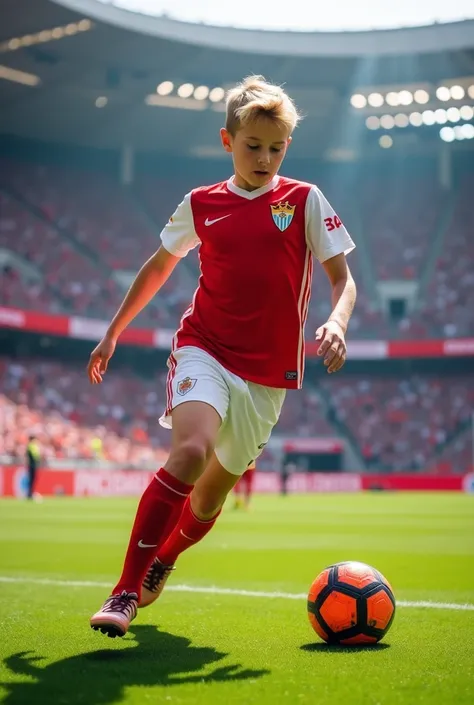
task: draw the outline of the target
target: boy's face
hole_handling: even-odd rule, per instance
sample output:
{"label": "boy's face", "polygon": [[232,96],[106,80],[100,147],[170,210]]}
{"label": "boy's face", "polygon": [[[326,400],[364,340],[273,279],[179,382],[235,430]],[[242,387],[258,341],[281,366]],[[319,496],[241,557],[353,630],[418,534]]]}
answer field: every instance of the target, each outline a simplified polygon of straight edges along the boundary
{"label": "boy's face", "polygon": [[221,137],[224,148],[227,152],[232,153],[235,172],[235,185],[248,191],[252,191],[267,185],[277,173],[284,158],[291,139],[287,128],[264,117],[252,122],[239,129],[233,137],[225,128],[221,128]]}

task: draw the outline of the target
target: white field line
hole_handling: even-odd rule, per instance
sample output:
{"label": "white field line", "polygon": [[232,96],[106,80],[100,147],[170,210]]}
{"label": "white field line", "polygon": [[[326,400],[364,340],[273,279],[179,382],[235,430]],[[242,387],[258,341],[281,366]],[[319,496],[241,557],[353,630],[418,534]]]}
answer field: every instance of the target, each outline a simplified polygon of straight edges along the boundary
{"label": "white field line", "polygon": [[[183,585],[168,585],[166,591],[173,592],[200,593],[205,594],[238,596],[242,597],[299,600],[307,600],[307,594],[299,593],[271,592],[244,590],[211,586],[207,587]],[[110,588],[111,582],[70,580],[63,580],[6,576],[0,576],[0,583],[37,585],[61,587]],[[449,603],[428,601],[397,601],[397,607],[474,611],[474,604]]]}

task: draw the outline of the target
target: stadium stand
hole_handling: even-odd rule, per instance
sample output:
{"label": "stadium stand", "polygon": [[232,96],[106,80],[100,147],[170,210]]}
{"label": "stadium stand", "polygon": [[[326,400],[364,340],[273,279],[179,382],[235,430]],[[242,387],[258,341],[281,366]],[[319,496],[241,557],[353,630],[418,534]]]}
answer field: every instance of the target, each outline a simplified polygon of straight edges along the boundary
{"label": "stadium stand", "polygon": [[[193,186],[192,180],[143,178],[133,192],[125,189],[105,173],[2,159],[0,190],[1,305],[109,319],[122,299],[125,288],[116,273],[133,273],[157,246],[159,231],[183,194]],[[473,241],[472,178],[462,180],[420,308],[394,326],[376,307],[367,287],[360,258],[367,257],[373,280],[397,279],[406,280],[421,279],[445,198],[434,181],[416,174],[403,182],[392,177],[359,180],[356,203],[360,204],[365,237],[349,261],[359,287],[358,302],[351,324],[350,338],[391,338],[456,337],[470,335],[474,305]],[[471,435],[463,429],[474,405],[473,386],[451,376],[397,378],[347,375],[307,386],[303,393],[289,392],[277,433],[301,437],[336,436],[342,422],[368,467],[389,471],[442,467],[460,473],[470,465]],[[152,382],[130,371],[112,372],[101,389],[86,386],[82,370],[64,363],[25,359],[20,362],[1,360],[2,453],[18,454],[30,429],[38,429],[48,459],[94,459],[94,439],[101,438],[101,460],[140,466],[154,462],[168,442],[168,434],[156,423],[164,402],[165,369],[160,370]],[[159,298],[137,320],[137,325],[174,328],[193,294],[199,272],[198,252],[193,251],[170,279]],[[306,337],[326,319],[330,310],[330,288],[322,269],[316,266]],[[343,196],[333,188],[325,192],[336,204]],[[271,451],[266,451],[264,464],[271,465]]]}
{"label": "stadium stand", "polygon": [[[104,173],[2,160],[0,172],[8,177],[8,188],[19,198],[0,192],[0,248],[18,255],[5,265],[0,294],[1,304],[27,308],[46,307],[53,312],[68,312],[96,318],[110,318],[119,304],[127,287],[114,275],[125,272],[129,278],[156,248],[160,230],[184,193],[192,187],[191,181],[142,179],[139,188],[140,200]],[[420,278],[442,208],[443,196],[434,180],[418,177],[401,181],[393,177],[376,180],[368,179],[359,183],[363,240],[348,260],[358,285],[358,302],[351,324],[351,338],[380,338],[460,337],[468,334],[474,302],[473,245],[470,234],[474,225],[471,205],[472,179],[463,180],[440,252],[421,308],[394,324],[389,321],[368,291],[360,260],[367,257],[374,281],[389,279],[411,280]],[[198,252],[193,251],[167,282],[160,296],[137,320],[137,325],[175,327],[191,299],[199,273]],[[308,336],[327,316],[330,309],[330,289],[324,273],[316,266],[307,327]],[[345,198],[332,187],[329,197],[337,203]],[[27,275],[21,265],[22,260],[29,266]],[[381,198],[383,193],[390,193],[390,199]]]}
{"label": "stadium stand", "polygon": [[404,174],[402,179],[396,172],[385,175],[365,178],[360,193],[360,200],[364,229],[368,245],[368,251],[374,270],[375,278],[379,280],[413,280],[419,277],[430,246],[431,240],[441,213],[445,197],[436,181],[436,175],[416,175]]}
{"label": "stadium stand", "polygon": [[[91,317],[110,317],[119,305],[125,289],[114,276],[117,272],[133,274],[157,247],[159,232],[178,203],[193,184],[174,180],[141,180],[140,187],[143,209],[136,197],[103,173],[3,160],[0,171],[4,176],[3,184],[17,196],[17,200],[4,193],[2,197],[8,209],[0,218],[0,226],[5,232],[3,246],[11,249],[11,229],[28,227],[21,239],[44,243],[43,232],[47,232],[50,246],[43,248],[39,259],[36,251],[24,252],[25,257],[36,260],[46,277],[35,284],[50,303],[50,310],[70,312]],[[173,274],[157,299],[137,320],[136,325],[175,327],[191,299],[199,276],[198,251],[193,251]],[[367,292],[360,269],[360,259],[363,255],[360,247],[350,256],[350,265],[358,284],[359,294],[358,305],[352,321],[353,338],[389,336],[390,331],[387,322]],[[307,330],[315,330],[325,319],[330,309],[330,290],[325,274],[316,266]],[[3,305],[28,306],[28,300],[10,284],[8,291],[2,292]],[[51,246],[55,251],[55,257],[49,260],[47,254]],[[333,200],[343,199],[343,194],[335,194]],[[23,245],[14,243],[14,249]]]}
{"label": "stadium stand", "polygon": [[[0,413],[2,420],[0,454],[21,457],[28,435],[32,433],[37,436],[46,461],[70,459],[101,460],[141,467],[162,457],[161,445],[157,434],[161,432],[164,439],[167,432],[158,425],[158,417],[162,412],[166,373],[157,375],[156,388],[135,375],[121,372],[110,372],[106,384],[99,389],[86,383],[84,370],[76,365],[33,359],[23,359],[19,362],[1,358],[0,363],[0,387],[4,393],[0,397]],[[94,446],[99,438],[100,451]]]}
{"label": "stadium stand", "polygon": [[[324,393],[328,395],[337,419],[346,424],[364,456],[367,465],[393,471],[402,470],[421,470],[431,464],[444,448],[470,420],[474,401],[474,388],[470,378],[446,376],[413,375],[407,378],[380,376],[369,376],[346,375],[322,381],[320,385]],[[458,457],[450,458],[450,467],[457,472],[463,472],[468,465],[463,463],[464,457],[461,453]]]}
{"label": "stadium stand", "polygon": [[[423,325],[425,334],[450,338],[471,335],[474,306],[474,241],[472,235],[474,231],[474,211],[472,205],[472,195],[474,191],[474,178],[465,178],[460,185],[452,218],[447,228],[444,245],[440,254],[436,261],[435,270],[428,287],[427,300],[415,323]],[[415,332],[409,328],[409,332]]]}
{"label": "stadium stand", "polygon": [[[91,440],[98,433],[103,436],[105,458],[119,463],[122,456],[125,439],[132,441],[129,451],[134,459],[138,454],[137,446],[168,447],[170,434],[157,423],[166,403],[166,367],[161,367],[153,378],[140,377],[130,370],[108,371],[106,383],[99,387],[87,384],[84,370],[73,364],[25,358],[19,362],[0,357],[0,388],[4,391],[3,409],[9,409],[8,416],[10,420],[3,428],[3,453],[23,447],[26,432],[32,429],[39,434],[49,457],[92,458]],[[279,427],[280,432],[292,435],[334,435],[334,430],[327,421],[317,395],[309,389],[304,395],[294,391],[289,394]]]}
{"label": "stadium stand", "polygon": [[[92,387],[86,382],[84,370],[73,363],[23,358],[20,362],[0,357],[0,387],[3,392],[0,402],[0,412],[3,422],[0,438],[0,455],[20,455],[28,433],[37,433],[47,460],[77,459],[90,460],[94,458],[143,468],[160,457],[169,444],[169,433],[157,423],[165,404],[166,367],[160,366],[153,377],[138,376],[132,369],[109,370],[104,385]],[[276,434],[292,437],[336,437],[342,423],[347,427],[368,467],[387,471],[422,470],[439,462],[450,471],[461,472],[468,468],[470,447],[469,434],[458,433],[469,422],[474,402],[474,387],[462,377],[442,377],[413,375],[407,378],[347,374],[341,377],[326,378],[314,385],[308,377],[305,389],[288,393]],[[94,449],[94,441],[101,438],[100,459]],[[452,440],[455,453],[444,450]]]}

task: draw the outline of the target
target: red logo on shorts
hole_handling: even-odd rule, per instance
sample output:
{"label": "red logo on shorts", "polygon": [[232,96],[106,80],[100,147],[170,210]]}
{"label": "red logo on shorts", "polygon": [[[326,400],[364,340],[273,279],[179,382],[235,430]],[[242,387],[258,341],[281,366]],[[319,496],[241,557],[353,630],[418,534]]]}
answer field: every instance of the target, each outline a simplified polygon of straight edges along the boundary
{"label": "red logo on shorts", "polygon": [[198,379],[193,379],[189,377],[186,377],[178,383],[177,388],[177,393],[182,396],[186,394],[192,389],[193,389]]}

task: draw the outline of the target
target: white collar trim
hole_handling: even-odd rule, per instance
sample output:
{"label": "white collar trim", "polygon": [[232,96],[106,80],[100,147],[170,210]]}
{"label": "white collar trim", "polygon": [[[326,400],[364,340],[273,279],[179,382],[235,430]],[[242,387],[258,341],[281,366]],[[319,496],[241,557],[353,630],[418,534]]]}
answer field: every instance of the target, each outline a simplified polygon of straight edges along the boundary
{"label": "white collar trim", "polygon": [[277,174],[268,184],[260,188],[253,191],[248,191],[244,189],[237,187],[234,182],[234,176],[227,180],[227,186],[228,190],[237,195],[248,200],[252,200],[275,189],[279,182],[280,177]]}

